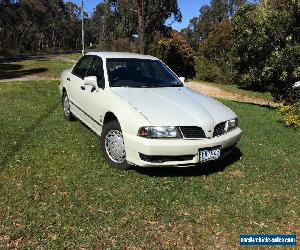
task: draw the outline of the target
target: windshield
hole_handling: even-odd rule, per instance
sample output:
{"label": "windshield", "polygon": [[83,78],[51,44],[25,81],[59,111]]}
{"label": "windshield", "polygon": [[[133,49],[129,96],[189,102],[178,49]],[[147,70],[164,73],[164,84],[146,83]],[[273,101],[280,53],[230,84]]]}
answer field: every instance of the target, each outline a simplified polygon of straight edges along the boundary
{"label": "windshield", "polygon": [[166,67],[163,63],[158,60],[141,59],[121,58],[110,58],[112,59],[107,59],[107,63],[106,63],[109,81],[111,87],[131,87],[135,88],[162,87],[182,87],[183,85],[181,81],[177,78],[175,74]]}

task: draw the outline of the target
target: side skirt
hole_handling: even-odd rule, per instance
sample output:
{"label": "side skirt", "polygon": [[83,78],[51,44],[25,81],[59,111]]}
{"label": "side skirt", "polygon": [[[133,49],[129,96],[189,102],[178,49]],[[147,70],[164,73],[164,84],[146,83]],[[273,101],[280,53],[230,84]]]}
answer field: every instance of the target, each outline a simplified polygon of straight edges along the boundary
{"label": "side skirt", "polygon": [[80,120],[97,134],[100,136],[101,136],[102,130],[102,125],[94,119],[88,114],[83,110],[71,101],[70,102],[70,109],[73,114]]}

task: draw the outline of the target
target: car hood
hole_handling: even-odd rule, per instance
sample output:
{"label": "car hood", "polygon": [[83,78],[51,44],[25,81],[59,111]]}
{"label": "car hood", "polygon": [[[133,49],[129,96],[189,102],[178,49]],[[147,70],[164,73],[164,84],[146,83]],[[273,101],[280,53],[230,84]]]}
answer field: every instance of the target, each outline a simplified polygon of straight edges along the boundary
{"label": "car hood", "polygon": [[200,126],[206,131],[211,132],[216,124],[236,117],[235,113],[219,102],[213,99],[192,90],[186,87],[145,88],[138,88],[121,87],[117,88],[112,88],[112,92],[117,95],[145,116],[153,126]]}

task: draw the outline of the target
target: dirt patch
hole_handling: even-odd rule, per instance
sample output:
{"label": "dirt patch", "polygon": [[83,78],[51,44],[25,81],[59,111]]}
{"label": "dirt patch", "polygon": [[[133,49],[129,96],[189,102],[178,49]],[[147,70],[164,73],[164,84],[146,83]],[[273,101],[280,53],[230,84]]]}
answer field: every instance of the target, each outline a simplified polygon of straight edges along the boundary
{"label": "dirt patch", "polygon": [[1,79],[0,78],[0,83],[8,82],[23,81],[32,81],[49,80],[59,80],[59,78],[51,77],[47,77],[36,75],[28,75],[26,76],[19,77],[15,78]]}
{"label": "dirt patch", "polygon": [[67,58],[60,56],[58,56],[57,59],[67,62],[74,63],[76,62],[76,60]]}
{"label": "dirt patch", "polygon": [[185,85],[192,89],[205,95],[212,97],[220,98],[230,100],[247,103],[270,106],[272,107],[276,107],[280,106],[280,104],[270,101],[264,99],[251,97],[242,95],[224,90],[214,86],[209,86],[209,85],[198,82],[189,82]]}
{"label": "dirt patch", "polygon": [[230,177],[244,177],[245,175],[243,171],[236,169],[238,170],[233,170],[228,173]]}

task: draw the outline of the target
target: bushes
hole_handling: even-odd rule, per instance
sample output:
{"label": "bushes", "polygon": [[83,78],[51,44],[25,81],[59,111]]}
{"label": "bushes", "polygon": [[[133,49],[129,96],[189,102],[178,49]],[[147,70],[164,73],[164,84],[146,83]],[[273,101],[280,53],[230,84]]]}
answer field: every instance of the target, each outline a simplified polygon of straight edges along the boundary
{"label": "bushes", "polygon": [[234,43],[234,38],[235,36],[232,24],[228,21],[223,22],[214,24],[206,39],[201,42],[199,46],[199,56],[196,61],[196,67],[195,67],[197,79],[206,81],[210,81],[220,83],[227,83],[232,81],[229,63],[230,52]]}
{"label": "bushes", "polygon": [[236,38],[232,52],[232,63],[236,76],[238,82],[249,88],[257,90],[267,90],[271,92],[275,100],[287,103],[292,103],[297,101],[291,86],[300,79],[300,27],[299,23],[300,11],[300,7],[290,0],[284,5],[274,5],[275,1],[263,1],[259,4],[246,6],[238,10],[232,21],[236,34]]}
{"label": "bushes", "polygon": [[279,112],[283,115],[286,126],[299,127],[300,127],[300,102],[295,103],[297,104],[292,105],[284,106],[279,109]]}
{"label": "bushes", "polygon": [[165,37],[161,37],[156,39],[152,45],[148,50],[152,54],[163,60],[178,76],[182,76],[188,78],[193,78],[195,75],[195,71],[194,67],[195,63],[195,53],[193,49],[189,45],[187,41],[177,32],[173,31]]}
{"label": "bushes", "polygon": [[195,62],[195,64],[196,78],[199,80],[211,82],[222,83],[227,83],[231,81],[231,80],[227,73],[225,72],[219,67],[214,63],[209,60],[202,57],[198,57]]}
{"label": "bushes", "polygon": [[111,41],[106,41],[106,43],[102,43],[97,46],[97,49],[101,51],[109,51],[128,52],[132,52],[137,53],[138,51],[138,45],[134,40],[126,38],[117,38]]}
{"label": "bushes", "polygon": [[289,90],[288,95],[288,100],[290,101],[285,103],[288,104],[284,106],[280,108],[279,109],[279,113],[283,115],[284,122],[286,126],[298,127],[299,129],[300,125],[300,87],[293,87]]}

